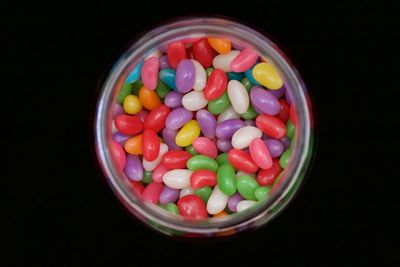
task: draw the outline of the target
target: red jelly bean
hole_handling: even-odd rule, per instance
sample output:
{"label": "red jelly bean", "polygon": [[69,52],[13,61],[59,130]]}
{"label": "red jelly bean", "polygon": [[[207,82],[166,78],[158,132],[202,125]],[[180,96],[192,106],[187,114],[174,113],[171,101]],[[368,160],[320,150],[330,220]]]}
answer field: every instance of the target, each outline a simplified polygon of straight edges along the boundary
{"label": "red jelly bean", "polygon": [[111,155],[114,160],[116,165],[118,169],[122,171],[124,169],[126,162],[126,156],[121,144],[118,143],[114,141],[112,141],[111,144]]}
{"label": "red jelly bean", "polygon": [[187,49],[186,47],[186,58],[191,59],[193,58],[193,54],[192,47],[188,47]]}
{"label": "red jelly bean", "polygon": [[297,116],[296,112],[297,113],[295,108],[294,105],[291,105],[290,108],[290,118],[294,126],[298,125],[297,124]]}
{"label": "red jelly bean", "polygon": [[131,185],[131,189],[133,192],[137,197],[141,197],[141,195],[144,189],[144,185],[140,182],[134,181],[130,181]]}
{"label": "red jelly bean", "polygon": [[184,44],[181,42],[177,42],[169,44],[167,54],[169,63],[172,68],[176,69],[178,64],[181,60],[186,59],[186,50]]}
{"label": "red jelly bean", "polygon": [[143,157],[148,161],[152,161],[156,159],[159,153],[160,145],[160,140],[157,135],[153,130],[149,129],[148,129],[143,132],[142,139],[142,145]]}
{"label": "red jelly bean", "polygon": [[275,180],[280,173],[282,169],[280,166],[279,159],[274,159],[273,162],[272,167],[268,169],[264,169],[260,170],[257,176],[257,182],[262,186],[267,186],[273,184]]}
{"label": "red jelly bean", "polygon": [[199,137],[195,139],[192,144],[193,148],[200,154],[210,157],[215,159],[217,157],[218,153],[217,147],[215,143],[209,139],[205,137]]}
{"label": "red jelly bean", "polygon": [[270,189],[270,194],[271,194],[275,193],[280,186],[286,179],[287,175],[286,177],[286,174],[284,170],[279,177],[278,179],[277,177],[277,179],[272,186],[271,191]]}
{"label": "red jelly bean", "polygon": [[286,134],[286,126],[282,121],[282,120],[277,117],[265,114],[263,114],[256,117],[256,125],[262,132],[266,134],[270,137],[272,138],[279,139],[284,138]]}
{"label": "red jelly bean", "polygon": [[195,59],[205,68],[207,68],[211,66],[215,53],[206,38],[204,38],[199,41],[193,44],[192,48],[194,59]]}
{"label": "red jelly bean", "polygon": [[272,158],[268,149],[264,141],[260,138],[256,138],[250,143],[249,148],[250,153],[251,157],[256,164],[262,169],[267,169],[271,168],[272,164]]}
{"label": "red jelly bean", "polygon": [[211,74],[208,80],[207,81],[206,86],[204,90],[204,97],[209,101],[216,99],[223,95],[226,90],[227,86],[227,80],[228,82],[227,76],[224,71],[223,71],[219,69],[215,69]]}
{"label": "red jelly bean", "polygon": [[160,194],[163,188],[163,184],[162,183],[152,182],[150,184],[145,187],[142,193],[142,198],[144,201],[148,201],[154,204],[158,204]]}
{"label": "red jelly bean", "polygon": [[152,175],[152,180],[155,182],[161,183],[162,181],[163,176],[166,172],[170,170],[171,169],[167,168],[162,162],[157,165],[157,167],[153,170]]}
{"label": "red jelly bean", "polygon": [[167,168],[172,169],[181,169],[185,168],[186,170],[186,165],[187,161],[191,158],[192,155],[189,152],[181,150],[173,150],[165,153],[162,159],[162,162]]}
{"label": "red jelly bean", "polygon": [[121,114],[115,117],[115,125],[118,130],[123,134],[128,135],[135,135],[139,133],[143,130],[142,122],[138,117],[130,115],[122,114]]}
{"label": "red jelly bean", "polygon": [[212,171],[208,170],[198,170],[194,172],[193,172],[190,178],[190,183],[192,188],[196,190],[205,186],[209,186],[213,187],[217,184],[217,180],[216,173]]}
{"label": "red jelly bean", "polygon": [[178,207],[180,214],[184,217],[188,219],[206,219],[208,216],[205,203],[203,201],[200,197],[196,195],[191,194],[183,197],[179,199],[178,203]]}
{"label": "red jelly bean", "polygon": [[279,118],[285,123],[288,121],[289,117],[289,113],[290,107],[288,103],[283,99],[279,99],[279,101],[281,109],[277,116]]}
{"label": "red jelly bean", "polygon": [[249,153],[239,149],[231,149],[228,153],[228,160],[232,166],[241,171],[248,173],[252,173],[257,172],[258,168],[257,164],[253,161]]}
{"label": "red jelly bean", "polygon": [[151,129],[156,133],[163,129],[165,125],[166,119],[170,112],[170,108],[164,105],[162,105],[152,110],[151,111],[145,118],[143,123],[143,127],[145,130],[147,129]]}

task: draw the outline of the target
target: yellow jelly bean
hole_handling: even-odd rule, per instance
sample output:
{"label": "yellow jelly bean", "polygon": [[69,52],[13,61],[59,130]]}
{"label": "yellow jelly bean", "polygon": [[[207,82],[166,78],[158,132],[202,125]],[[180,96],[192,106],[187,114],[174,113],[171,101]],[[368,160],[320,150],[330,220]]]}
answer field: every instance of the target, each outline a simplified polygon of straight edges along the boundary
{"label": "yellow jelly bean", "polygon": [[127,114],[135,114],[141,111],[142,109],[142,105],[139,99],[136,95],[130,95],[126,96],[123,102],[123,106],[124,110]]}
{"label": "yellow jelly bean", "polygon": [[252,73],[255,80],[262,85],[270,89],[276,90],[282,87],[283,83],[283,82],[281,78],[275,69],[271,64],[265,63],[258,63],[253,69]]}
{"label": "yellow jelly bean", "polygon": [[229,39],[219,38],[210,38],[212,37],[208,38],[208,41],[212,48],[221,54],[226,54],[230,52],[231,50],[231,42]]}
{"label": "yellow jelly bean", "polygon": [[181,147],[185,147],[191,145],[194,140],[200,135],[200,127],[196,120],[192,120],[190,121],[184,125],[178,133],[175,139],[176,144]]}

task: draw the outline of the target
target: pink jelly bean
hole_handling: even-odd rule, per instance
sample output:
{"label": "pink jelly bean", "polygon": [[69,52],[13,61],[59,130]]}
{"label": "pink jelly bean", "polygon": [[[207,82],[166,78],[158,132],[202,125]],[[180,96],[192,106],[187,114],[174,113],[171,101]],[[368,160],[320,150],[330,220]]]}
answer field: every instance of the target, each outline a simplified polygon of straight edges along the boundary
{"label": "pink jelly bean", "polygon": [[264,142],[261,138],[256,138],[250,143],[249,148],[251,157],[256,164],[261,168],[264,169],[268,169],[272,167],[272,158],[265,143]]}
{"label": "pink jelly bean", "polygon": [[159,163],[155,169],[154,170],[152,174],[152,180],[155,182],[160,183],[162,182],[162,178],[164,174],[168,171],[169,171],[169,167],[168,169],[163,163]]}
{"label": "pink jelly bean", "polygon": [[114,160],[116,165],[118,169],[122,171],[124,169],[126,162],[126,156],[121,144],[118,143],[114,141],[112,141],[111,144],[111,155]]}
{"label": "pink jelly bean", "polygon": [[213,158],[216,158],[218,153],[217,147],[216,146],[214,142],[209,139],[205,137],[199,137],[195,139],[192,144],[193,148],[200,154]]}
{"label": "pink jelly bean", "polygon": [[258,54],[256,51],[251,48],[245,48],[239,55],[234,58],[230,65],[232,71],[235,72],[243,72],[251,68],[256,62],[258,58]]}
{"label": "pink jelly bean", "polygon": [[154,204],[158,204],[160,194],[163,188],[163,183],[153,182],[151,183],[145,187],[142,193],[142,198],[144,201],[148,201]]}
{"label": "pink jelly bean", "polygon": [[143,84],[146,88],[150,90],[154,90],[157,86],[158,77],[159,65],[159,59],[156,57],[151,57],[146,60],[145,61],[141,70],[141,76]]}

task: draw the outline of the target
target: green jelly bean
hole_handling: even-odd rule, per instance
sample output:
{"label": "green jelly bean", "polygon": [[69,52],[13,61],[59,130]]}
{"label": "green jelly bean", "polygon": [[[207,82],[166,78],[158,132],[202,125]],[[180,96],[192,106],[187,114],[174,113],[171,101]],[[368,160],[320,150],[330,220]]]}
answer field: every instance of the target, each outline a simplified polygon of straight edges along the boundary
{"label": "green jelly bean", "polygon": [[229,163],[228,158],[228,153],[222,153],[218,155],[216,159],[216,160],[219,165],[220,166],[224,164],[225,164]]}
{"label": "green jelly bean", "polygon": [[218,163],[213,159],[209,157],[202,155],[198,155],[191,157],[187,162],[187,168],[192,171],[203,170],[211,170],[216,172],[218,168]]}
{"label": "green jelly bean", "polygon": [[188,145],[190,146],[185,147],[185,150],[191,154],[193,156],[198,155],[197,151],[194,149],[192,145]]}
{"label": "green jelly bean", "polygon": [[255,179],[250,176],[246,175],[244,175],[237,178],[237,188],[241,196],[247,200],[256,200],[255,193],[255,191],[259,186]]}
{"label": "green jelly bean", "polygon": [[261,186],[256,189],[254,195],[255,193],[255,196],[258,201],[262,201],[266,199],[267,199],[270,189],[270,187]]}
{"label": "green jelly bean", "polygon": [[295,134],[295,128],[291,120],[289,119],[286,126],[286,137],[290,139],[294,139],[293,138]]}
{"label": "green jelly bean", "polygon": [[213,114],[216,115],[221,113],[227,109],[231,104],[228,94],[225,92],[222,96],[214,100],[213,100],[208,103],[208,111]]}
{"label": "green jelly bean", "polygon": [[179,215],[179,211],[178,208],[176,204],[171,202],[172,203],[168,203],[165,207],[166,210],[174,214]]}
{"label": "green jelly bean", "polygon": [[133,94],[138,96],[139,95],[139,91],[143,86],[143,82],[140,80],[139,80],[132,84],[133,86],[133,90],[132,92]]}
{"label": "green jelly bean", "polygon": [[251,120],[257,117],[258,114],[250,104],[248,110],[244,113],[242,114],[242,118],[246,120]]}
{"label": "green jelly bean", "polygon": [[285,169],[286,168],[291,156],[292,150],[293,149],[289,148],[285,150],[281,156],[279,161],[280,163],[281,168]]}
{"label": "green jelly bean", "polygon": [[157,94],[160,98],[165,98],[165,97],[171,90],[166,84],[159,79],[158,80],[157,86],[155,90]]}
{"label": "green jelly bean", "polygon": [[117,97],[117,101],[119,104],[123,104],[125,97],[131,94],[132,94],[133,88],[133,84],[129,84],[125,83],[120,90]]}
{"label": "green jelly bean", "polygon": [[214,69],[215,68],[210,68],[212,67],[208,68],[205,70],[207,75],[207,79],[209,77]]}
{"label": "green jelly bean", "polygon": [[212,192],[212,189],[210,187],[206,186],[201,188],[200,188],[196,190],[194,190],[194,193],[200,197],[205,203],[207,203],[210,196]]}
{"label": "green jelly bean", "polygon": [[249,92],[254,85],[251,83],[247,77],[246,77],[244,78],[243,78],[241,82],[244,86],[248,92]]}
{"label": "green jelly bean", "polygon": [[152,182],[152,172],[146,171],[144,171],[143,176],[143,178],[141,182],[146,183],[144,184],[148,184]]}
{"label": "green jelly bean", "polygon": [[219,189],[226,195],[230,196],[234,194],[237,190],[236,185],[236,180],[235,169],[229,164],[222,164],[224,165],[220,166],[217,172],[217,180]]}
{"label": "green jelly bean", "polygon": [[161,209],[167,210],[165,205],[159,204],[158,203],[158,207],[163,208]]}

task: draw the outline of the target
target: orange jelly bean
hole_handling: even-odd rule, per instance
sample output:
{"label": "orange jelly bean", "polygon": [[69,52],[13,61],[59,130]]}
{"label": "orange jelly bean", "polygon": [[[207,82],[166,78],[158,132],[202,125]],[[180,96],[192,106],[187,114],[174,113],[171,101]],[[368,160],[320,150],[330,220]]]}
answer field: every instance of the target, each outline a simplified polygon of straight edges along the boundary
{"label": "orange jelly bean", "polygon": [[228,215],[228,213],[224,211],[222,211],[212,216],[215,218],[218,217],[224,217]]}
{"label": "orange jelly bean", "polygon": [[225,54],[231,51],[231,41],[227,39],[221,38],[214,38],[210,37],[209,39],[208,37],[208,42],[210,43],[211,47],[219,53],[221,54]]}
{"label": "orange jelly bean", "polygon": [[124,146],[126,152],[130,154],[136,155],[140,155],[143,154],[142,149],[142,134],[140,134],[128,139],[125,143]]}
{"label": "orange jelly bean", "polygon": [[161,105],[161,101],[156,92],[152,90],[150,90],[143,86],[139,91],[139,98],[142,104],[146,109],[151,110],[156,108],[160,106]]}

